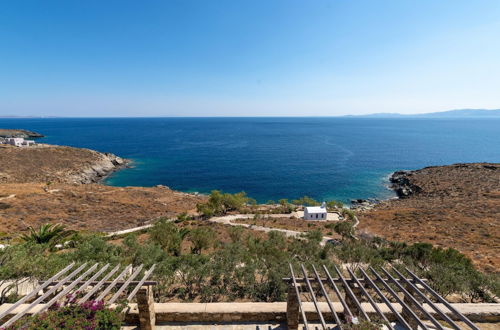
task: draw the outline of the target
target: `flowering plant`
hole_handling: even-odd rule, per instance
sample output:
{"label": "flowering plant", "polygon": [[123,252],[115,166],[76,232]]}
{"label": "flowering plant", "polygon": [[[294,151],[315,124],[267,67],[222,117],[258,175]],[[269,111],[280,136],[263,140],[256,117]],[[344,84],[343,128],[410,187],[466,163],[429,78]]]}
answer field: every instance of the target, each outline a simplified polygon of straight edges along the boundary
{"label": "flowering plant", "polygon": [[66,296],[66,300],[64,304],[55,304],[47,311],[31,317],[21,319],[6,329],[60,329],[87,330],[102,329],[109,330],[120,329],[123,318],[119,310],[106,308],[102,301],[87,301],[81,304],[76,303],[76,296]]}

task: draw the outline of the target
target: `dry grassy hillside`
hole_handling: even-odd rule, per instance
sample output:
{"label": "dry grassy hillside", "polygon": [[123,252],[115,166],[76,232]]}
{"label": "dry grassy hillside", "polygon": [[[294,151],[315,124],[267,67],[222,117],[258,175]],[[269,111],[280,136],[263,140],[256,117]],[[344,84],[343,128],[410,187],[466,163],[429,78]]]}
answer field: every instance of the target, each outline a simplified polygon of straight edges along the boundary
{"label": "dry grassy hillside", "polygon": [[194,212],[197,204],[206,198],[173,191],[167,188],[157,187],[150,188],[134,187],[119,188],[95,184],[84,185],[80,184],[52,184],[49,188],[43,184],[1,184],[0,189],[0,232],[9,233],[14,233],[25,230],[27,226],[38,226],[44,223],[63,223],[69,228],[73,229],[95,231],[113,231],[130,228],[147,224],[150,220],[163,216],[172,217],[183,212]]}
{"label": "dry grassy hillside", "polygon": [[452,247],[462,252],[468,256],[483,270],[496,272],[500,271],[500,201],[500,164],[456,164],[451,166],[430,167],[408,173],[406,177],[413,191],[419,191],[407,197],[382,203],[373,210],[364,212],[360,216],[360,229],[393,240],[409,242],[428,242],[437,246]]}
{"label": "dry grassy hillside", "polygon": [[26,230],[27,226],[38,226],[44,223],[62,223],[71,229],[98,231],[114,231],[142,225],[155,218],[163,216],[171,217],[183,212],[193,212],[197,204],[206,198],[173,191],[165,187],[144,188],[140,187],[117,188],[96,184],[81,184],[96,182],[108,174],[122,167],[126,162],[115,155],[100,153],[92,150],[58,146],[46,146],[20,148],[7,146],[0,147],[0,232],[8,234]]}
{"label": "dry grassy hillside", "polygon": [[41,183],[53,182],[66,183],[86,183],[98,181],[101,177],[110,173],[124,165],[125,161],[114,155],[101,153],[93,150],[76,148],[62,146],[42,145],[34,147],[16,147],[4,145],[0,147],[0,183],[32,183],[36,182]]}

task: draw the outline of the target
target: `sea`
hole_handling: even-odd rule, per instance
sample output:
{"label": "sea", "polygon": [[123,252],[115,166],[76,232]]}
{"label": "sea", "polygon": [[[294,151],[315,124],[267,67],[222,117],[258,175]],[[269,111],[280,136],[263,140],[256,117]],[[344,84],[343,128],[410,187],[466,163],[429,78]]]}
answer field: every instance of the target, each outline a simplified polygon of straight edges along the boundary
{"label": "sea", "polygon": [[394,192],[388,189],[389,177],[395,170],[411,170],[429,166],[471,162],[500,162],[500,119],[488,118],[479,119],[463,118],[371,118],[351,117],[267,118],[0,118],[0,128],[21,128],[35,131],[45,135],[39,142],[93,149],[103,152],[110,152],[133,161],[132,167],[116,172],[105,180],[106,184],[114,186],[149,186],[164,185],[179,191],[206,193],[216,189],[231,193],[243,191],[260,203],[283,198],[294,199],[306,195],[318,200],[339,200],[347,203],[354,199],[385,199],[395,197]]}

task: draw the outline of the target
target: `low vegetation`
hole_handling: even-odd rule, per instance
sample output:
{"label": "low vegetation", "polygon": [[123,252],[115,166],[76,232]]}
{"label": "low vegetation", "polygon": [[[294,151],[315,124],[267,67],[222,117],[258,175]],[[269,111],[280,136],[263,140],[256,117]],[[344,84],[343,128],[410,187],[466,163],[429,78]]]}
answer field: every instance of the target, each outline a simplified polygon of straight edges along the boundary
{"label": "low vegetation", "polygon": [[73,300],[61,306],[56,304],[47,311],[36,315],[21,319],[5,330],[24,329],[62,329],[111,330],[120,329],[123,321],[123,314],[120,313],[120,309],[111,309],[105,308],[104,304],[100,301],[88,301],[82,304],[77,304]]}
{"label": "low vegetation", "polygon": [[30,234],[25,234],[21,236],[21,240],[22,239],[27,242],[31,242],[39,244],[50,243],[55,243],[64,238],[70,235],[73,231],[67,231],[63,225],[59,224],[51,225],[53,224],[44,224],[37,230],[30,226],[28,229]]}
{"label": "low vegetation", "polygon": [[219,216],[227,214],[228,212],[235,211],[244,212],[246,208],[250,205],[255,205],[256,201],[248,197],[245,192],[240,192],[235,194],[225,193],[217,190],[213,190],[210,195],[208,201],[205,203],[199,203],[197,206],[197,211],[201,214],[203,218],[209,218],[215,216]]}
{"label": "low vegetation", "polygon": [[[0,251],[0,284],[9,282],[12,288],[28,279],[46,279],[72,261],[81,262],[98,262],[125,265],[131,263],[135,265],[144,264],[146,269],[157,264],[153,279],[159,282],[155,289],[155,300],[159,302],[174,301],[281,301],[285,299],[286,287],[281,279],[289,275],[288,262],[298,268],[298,263],[304,263],[307,267],[325,265],[333,271],[333,265],[347,264],[354,270],[372,265],[375,269],[391,264],[397,267],[408,267],[422,277],[427,278],[432,286],[444,296],[457,295],[464,301],[492,301],[492,295],[500,295],[498,278],[488,276],[476,270],[469,259],[455,250],[436,248],[428,244],[410,244],[392,242],[377,238],[359,235],[358,239],[352,239],[351,227],[333,228],[344,237],[341,243],[321,245],[322,232],[311,231],[304,234],[302,238],[287,238],[280,232],[256,233],[240,227],[218,227],[217,232],[213,229],[215,225],[201,220],[186,220],[177,223],[161,220],[147,232],[139,235],[131,234],[119,240],[110,240],[98,235],[76,235],[71,248],[53,252],[49,243],[23,242],[9,246]],[[10,297],[5,289],[0,295],[0,303],[16,300],[17,296],[10,291]]]}

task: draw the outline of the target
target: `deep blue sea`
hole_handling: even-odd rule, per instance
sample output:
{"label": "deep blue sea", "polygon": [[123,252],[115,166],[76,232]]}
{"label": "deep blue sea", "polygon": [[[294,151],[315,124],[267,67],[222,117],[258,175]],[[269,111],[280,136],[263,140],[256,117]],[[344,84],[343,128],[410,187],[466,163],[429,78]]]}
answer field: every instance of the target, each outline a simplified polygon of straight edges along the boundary
{"label": "deep blue sea", "polygon": [[394,195],[386,186],[389,174],[398,169],[416,169],[432,165],[441,165],[462,162],[500,162],[500,119],[430,119],[420,118],[384,119],[362,118],[110,118],[0,119],[0,128],[22,128],[39,132],[47,136],[39,142],[88,148],[111,153],[134,160],[133,168],[122,170],[107,179],[107,184],[118,186],[151,186],[162,184],[181,191],[207,193],[214,189],[232,192],[243,191],[260,202],[285,198],[293,199],[305,195],[321,200],[337,199],[345,202],[355,198],[388,198]]}

